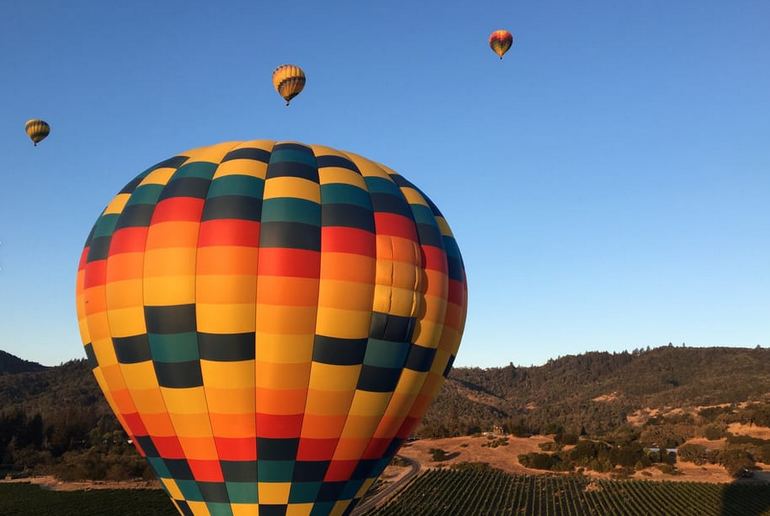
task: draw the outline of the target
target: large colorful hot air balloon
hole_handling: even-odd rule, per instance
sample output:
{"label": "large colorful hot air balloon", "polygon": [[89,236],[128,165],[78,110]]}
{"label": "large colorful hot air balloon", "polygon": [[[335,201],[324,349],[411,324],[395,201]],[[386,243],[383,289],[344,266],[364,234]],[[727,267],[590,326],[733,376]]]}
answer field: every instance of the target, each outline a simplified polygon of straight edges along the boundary
{"label": "large colorful hot air balloon", "polygon": [[49,135],[50,131],[50,127],[48,123],[40,119],[30,119],[25,124],[25,131],[35,146]]}
{"label": "large colorful hot air balloon", "polygon": [[181,514],[208,515],[340,514],[348,512],[365,493],[421,419],[450,370],[460,342],[466,311],[467,288],[461,255],[444,217],[424,193],[397,172],[357,155],[320,146],[268,141],[228,142],[182,153],[143,171],[117,194],[98,218],[83,251],[77,278],[77,307],[84,348],[97,381],[126,432],[149,462]]}
{"label": "large colorful hot air balloon", "polygon": [[304,88],[306,80],[304,72],[299,66],[287,64],[278,67],[273,71],[272,78],[273,85],[276,91],[283,97],[286,102],[287,107],[291,100],[299,94]]}
{"label": "large colorful hot air balloon", "polygon": [[502,59],[505,53],[509,50],[513,43],[513,36],[508,30],[496,30],[489,36],[489,44],[492,50]]}

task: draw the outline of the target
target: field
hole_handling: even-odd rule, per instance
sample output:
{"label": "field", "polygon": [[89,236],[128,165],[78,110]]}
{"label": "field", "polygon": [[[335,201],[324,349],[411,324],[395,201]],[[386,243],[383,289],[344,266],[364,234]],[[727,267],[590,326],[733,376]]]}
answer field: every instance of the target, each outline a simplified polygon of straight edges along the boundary
{"label": "field", "polygon": [[88,516],[101,516],[113,514],[124,516],[174,516],[178,515],[164,491],[147,489],[129,489],[74,491],[61,492],[42,489],[37,485],[15,483],[17,484],[0,484],[0,515],[9,516],[65,516],[69,515]]}
{"label": "field", "polygon": [[[770,484],[717,484],[686,482],[622,481],[597,480],[572,476],[545,476],[513,475],[497,470],[476,471],[470,470],[433,469],[421,474],[387,506],[366,514],[372,516],[450,515],[455,516],[496,515],[576,516],[591,515],[742,516],[770,515]],[[132,516],[173,516],[177,514],[162,490],[134,489],[75,491],[50,491],[31,484],[0,484],[0,514],[11,516],[99,516],[109,514]]]}
{"label": "field", "polygon": [[368,514],[381,516],[402,515],[534,515],[551,516],[614,515],[635,516],[639,515],[748,516],[770,515],[770,484],[715,484],[690,482],[614,481],[587,479],[578,477],[513,475],[500,471],[459,471],[444,469],[430,470],[420,475],[396,498],[383,508]]}

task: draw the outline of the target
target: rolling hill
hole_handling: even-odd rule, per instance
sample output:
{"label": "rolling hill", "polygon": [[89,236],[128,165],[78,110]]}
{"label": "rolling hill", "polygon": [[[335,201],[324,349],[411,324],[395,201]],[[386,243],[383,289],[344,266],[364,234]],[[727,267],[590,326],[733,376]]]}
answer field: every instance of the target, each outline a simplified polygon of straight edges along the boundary
{"label": "rolling hill", "polygon": [[[626,424],[628,416],[641,408],[691,407],[759,400],[770,391],[770,349],[724,348],[695,348],[667,346],[645,351],[615,353],[593,352],[556,358],[541,366],[517,367],[511,364],[498,368],[455,368],[428,412],[418,433],[424,436],[445,436],[471,433],[505,423],[520,422],[536,433],[550,431],[554,425],[600,434]],[[90,407],[98,414],[109,413],[108,409],[85,360],[76,360],[48,368],[0,351],[0,371],[15,373],[0,375],[0,406],[5,411],[20,409],[28,414],[57,412],[68,406]]]}
{"label": "rolling hill", "polygon": [[0,374],[9,373],[9,374],[42,371],[48,368],[38,363],[24,360],[4,351],[0,350]]}

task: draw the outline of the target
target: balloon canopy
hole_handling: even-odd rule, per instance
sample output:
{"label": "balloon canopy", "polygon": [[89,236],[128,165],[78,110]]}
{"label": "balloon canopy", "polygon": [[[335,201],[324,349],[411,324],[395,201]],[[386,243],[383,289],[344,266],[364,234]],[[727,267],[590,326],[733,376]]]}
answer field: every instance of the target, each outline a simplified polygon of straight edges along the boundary
{"label": "balloon canopy", "polygon": [[50,132],[50,127],[48,123],[40,119],[30,119],[25,124],[25,132],[32,141],[34,146],[37,146],[37,144],[48,136]]}
{"label": "balloon canopy", "polygon": [[348,512],[363,496],[419,422],[451,368],[461,338],[466,312],[467,286],[460,252],[443,215],[421,190],[393,170],[356,155],[321,146],[269,141],[228,142],[181,153],[144,171],[126,185],[105,208],[88,237],[77,274],[77,310],[85,351],[99,385],[126,432],[147,460],[180,513],[200,515],[340,514]]}
{"label": "balloon canopy", "polygon": [[508,30],[497,30],[492,32],[489,38],[489,44],[491,49],[502,59],[504,55],[511,47],[513,43],[513,36]]}
{"label": "balloon canopy", "polygon": [[275,89],[286,102],[286,106],[289,106],[291,100],[299,94],[304,88],[306,82],[306,78],[304,72],[299,66],[287,64],[278,67],[273,71],[272,78],[273,85]]}

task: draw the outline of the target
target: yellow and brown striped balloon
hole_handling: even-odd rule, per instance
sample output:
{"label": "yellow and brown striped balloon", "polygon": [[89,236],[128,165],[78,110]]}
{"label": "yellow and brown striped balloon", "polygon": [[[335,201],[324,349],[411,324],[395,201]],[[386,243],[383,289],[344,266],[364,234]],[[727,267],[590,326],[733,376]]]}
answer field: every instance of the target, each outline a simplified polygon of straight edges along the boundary
{"label": "yellow and brown striped balloon", "polygon": [[291,100],[303,90],[306,80],[304,72],[299,66],[287,64],[283,64],[275,69],[272,76],[273,85],[276,90],[286,101],[287,107]]}
{"label": "yellow and brown striped balloon", "polygon": [[492,50],[502,59],[504,54],[509,50],[513,43],[513,36],[508,30],[496,30],[490,35],[489,44]]}
{"label": "yellow and brown striped balloon", "polygon": [[50,132],[50,127],[48,123],[40,119],[31,119],[26,122],[25,127],[25,131],[35,146],[41,141],[47,137]]}

